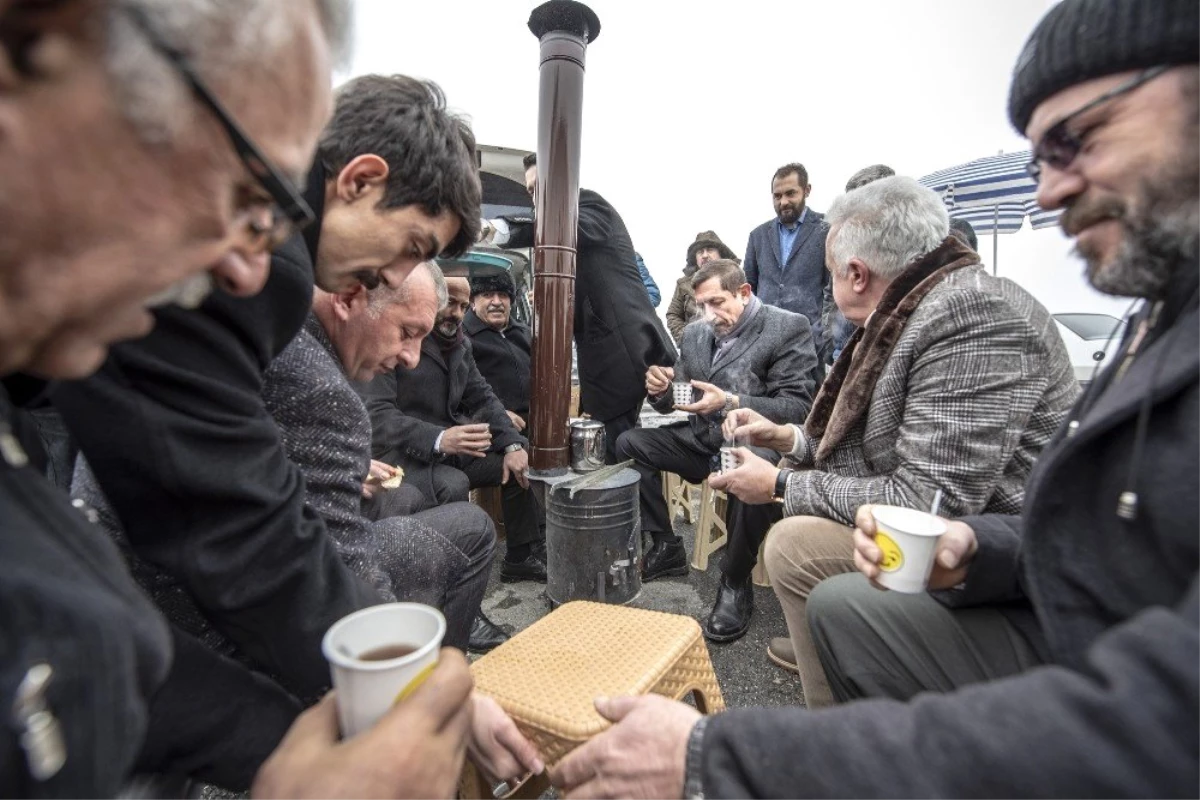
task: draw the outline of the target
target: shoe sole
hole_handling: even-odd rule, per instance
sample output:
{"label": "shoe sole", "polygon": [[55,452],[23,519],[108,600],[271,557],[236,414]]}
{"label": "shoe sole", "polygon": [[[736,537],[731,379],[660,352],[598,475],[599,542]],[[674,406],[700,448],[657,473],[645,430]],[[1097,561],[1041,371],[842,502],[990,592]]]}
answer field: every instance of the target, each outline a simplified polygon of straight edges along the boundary
{"label": "shoe sole", "polygon": [[749,624],[745,628],[738,632],[731,634],[719,635],[711,633],[708,629],[702,627],[702,632],[705,638],[716,643],[727,643],[742,638],[748,632]]}
{"label": "shoe sole", "polygon": [[547,577],[523,576],[507,576],[501,573],[500,580],[503,583],[512,583],[528,581],[545,584],[547,581]]}
{"label": "shoe sole", "polygon": [[642,582],[647,582],[666,577],[673,577],[686,576],[689,571],[689,567],[685,565],[681,567],[664,570],[656,573],[652,576],[642,575]]}
{"label": "shoe sole", "polygon": [[782,668],[791,672],[798,674],[798,666],[776,655],[768,648],[767,652],[767,656],[770,661]]}

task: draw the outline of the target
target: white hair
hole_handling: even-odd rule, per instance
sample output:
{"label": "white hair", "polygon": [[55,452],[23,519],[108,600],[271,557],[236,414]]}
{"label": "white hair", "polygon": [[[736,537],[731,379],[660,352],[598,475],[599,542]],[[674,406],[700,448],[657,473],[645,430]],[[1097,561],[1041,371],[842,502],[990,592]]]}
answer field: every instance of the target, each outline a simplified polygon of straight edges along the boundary
{"label": "white hair", "polygon": [[422,270],[428,273],[433,282],[438,312],[446,307],[449,300],[448,290],[444,273],[435,261],[427,261],[420,263],[398,287],[391,287],[384,283],[369,291],[367,311],[372,318],[378,318],[386,308],[392,305],[407,302],[412,295],[412,281],[419,280]]}
{"label": "white hair", "polygon": [[913,262],[938,247],[949,233],[949,218],[942,201],[936,193],[908,177],[896,176],[877,180],[838,197],[826,213],[825,218],[833,232],[828,247],[837,274],[845,275],[850,258],[859,258],[872,272],[885,279],[894,278]]}
{"label": "white hair", "polygon": [[[209,86],[235,81],[250,71],[271,63],[292,40],[298,19],[293,2],[282,0],[112,0],[106,18],[106,65],[114,84],[122,111],[148,143],[168,142],[191,125],[192,115],[200,109],[191,97],[191,88],[151,45],[131,17],[140,13],[152,29],[171,46],[179,48],[199,75]],[[347,0],[306,0],[316,8],[325,37],[338,64],[347,57],[351,32],[351,13]]]}

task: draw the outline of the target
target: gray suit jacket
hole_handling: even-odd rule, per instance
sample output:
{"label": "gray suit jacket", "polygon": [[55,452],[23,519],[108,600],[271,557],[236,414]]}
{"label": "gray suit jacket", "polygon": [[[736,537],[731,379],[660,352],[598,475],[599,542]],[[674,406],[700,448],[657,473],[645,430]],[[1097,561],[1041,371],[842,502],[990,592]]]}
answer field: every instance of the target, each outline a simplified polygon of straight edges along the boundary
{"label": "gray suit jacket", "polygon": [[[713,327],[702,321],[691,323],[683,330],[681,356],[675,367],[675,381],[698,380],[710,383],[738,395],[741,407],[750,408],[779,423],[805,418],[810,408],[815,393],[817,363],[809,324],[803,316],[764,304],[730,348],[713,363],[714,339]],[[710,416],[690,415],[689,422],[698,440],[715,451],[722,445],[721,428],[725,414],[718,413]],[[663,414],[671,410],[673,397],[668,393],[651,400],[654,407]]]}
{"label": "gray suit jacket", "polygon": [[786,263],[782,263],[776,217],[757,227],[750,234],[743,266],[749,284],[764,303],[804,315],[812,325],[814,341],[819,354],[828,348],[829,320],[834,311],[831,278],[825,266],[825,243],[829,228],[821,213],[809,208]]}
{"label": "gray suit jacket", "polygon": [[860,504],[879,503],[928,509],[937,488],[943,489],[942,516],[982,513],[1019,514],[1025,487],[1036,459],[1066,415],[1079,392],[1070,361],[1053,319],[1039,302],[1013,281],[992,277],[980,266],[969,266],[952,273],[930,291],[910,317],[876,383],[867,412],[824,461],[789,478],[785,509],[788,515],[815,515],[851,523]]}

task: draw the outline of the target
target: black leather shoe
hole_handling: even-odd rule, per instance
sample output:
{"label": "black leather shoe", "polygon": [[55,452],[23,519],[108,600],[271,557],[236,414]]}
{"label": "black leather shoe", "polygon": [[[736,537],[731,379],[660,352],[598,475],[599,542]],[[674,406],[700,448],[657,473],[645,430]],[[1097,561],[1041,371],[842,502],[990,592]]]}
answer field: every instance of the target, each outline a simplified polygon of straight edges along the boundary
{"label": "black leather shoe", "polygon": [[642,581],[650,581],[667,576],[682,576],[688,574],[688,565],[686,555],[682,541],[676,538],[672,540],[656,540],[652,547],[644,556],[642,567]]}
{"label": "black leather shoe", "polygon": [[719,588],[715,604],[703,627],[704,636],[713,642],[727,642],[735,640],[744,635],[749,627],[753,612],[753,590],[748,578],[741,586],[731,585],[723,575]]}
{"label": "black leather shoe", "polygon": [[544,583],[547,581],[546,563],[536,553],[532,553],[521,562],[511,562],[506,559],[501,563],[500,576],[501,581],[507,583],[523,581],[532,581]]}
{"label": "black leather shoe", "polygon": [[508,640],[510,635],[495,624],[480,611],[473,621],[469,635],[468,650],[479,653],[486,653]]}

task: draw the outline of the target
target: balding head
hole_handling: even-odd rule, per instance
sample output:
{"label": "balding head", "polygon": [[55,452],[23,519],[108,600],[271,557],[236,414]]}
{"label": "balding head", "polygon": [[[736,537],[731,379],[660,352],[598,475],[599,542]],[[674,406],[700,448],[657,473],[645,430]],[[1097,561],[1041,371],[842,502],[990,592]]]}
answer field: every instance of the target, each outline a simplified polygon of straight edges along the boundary
{"label": "balding head", "polygon": [[408,369],[415,368],[419,362],[421,342],[433,328],[439,306],[446,297],[444,277],[435,263],[427,262],[416,267],[399,287],[380,286],[369,291],[360,285],[339,295],[315,289],[313,310],[333,344],[344,371],[351,380],[365,381],[401,366]]}

